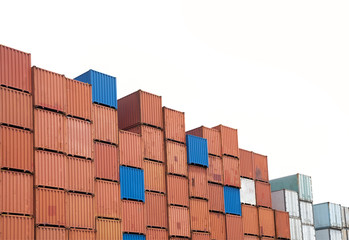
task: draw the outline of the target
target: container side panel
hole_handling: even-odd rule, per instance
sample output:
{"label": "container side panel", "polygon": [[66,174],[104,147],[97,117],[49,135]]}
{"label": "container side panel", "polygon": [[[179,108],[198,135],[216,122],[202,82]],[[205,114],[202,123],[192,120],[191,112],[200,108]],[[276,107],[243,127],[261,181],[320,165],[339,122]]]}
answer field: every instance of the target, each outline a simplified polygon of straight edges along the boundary
{"label": "container side panel", "polygon": [[185,119],[184,114],[183,112],[179,112],[165,107],[163,107],[163,115],[164,123],[165,137],[166,139],[170,139],[178,142],[185,143]]}
{"label": "container side panel", "polygon": [[170,141],[166,141],[166,157],[167,169],[168,173],[171,173],[180,175],[184,176],[188,176],[187,163],[187,158],[186,145],[175,142]]}
{"label": "container side panel", "polygon": [[19,239],[34,240],[34,219],[35,218],[26,216],[8,215],[0,215],[0,235],[2,240],[12,240]]}
{"label": "container side panel", "polygon": [[188,180],[187,178],[173,175],[167,175],[167,188],[168,204],[171,204],[185,206],[189,207],[189,196],[188,191],[189,193],[188,184]]}
{"label": "container side panel", "polygon": [[122,239],[122,233],[121,220],[101,219],[96,218],[96,240],[109,240]]}
{"label": "container side panel", "polygon": [[94,151],[95,175],[98,179],[99,178],[110,180],[119,181],[119,174],[118,149],[116,146],[104,143],[98,142],[94,142]]}
{"label": "container side panel", "polygon": [[209,165],[210,167],[208,169],[208,181],[220,184],[223,184],[223,162],[222,158],[215,156],[210,155],[209,158]]}

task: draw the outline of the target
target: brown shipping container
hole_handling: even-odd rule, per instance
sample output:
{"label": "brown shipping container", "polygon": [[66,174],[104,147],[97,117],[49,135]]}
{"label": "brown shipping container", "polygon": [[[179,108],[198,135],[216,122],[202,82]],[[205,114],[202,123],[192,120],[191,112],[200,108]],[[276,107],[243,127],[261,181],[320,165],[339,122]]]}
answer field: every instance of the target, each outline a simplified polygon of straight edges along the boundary
{"label": "brown shipping container", "polygon": [[94,163],[93,161],[80,158],[77,158],[68,156],[67,161],[67,181],[67,189],[73,191],[88,193],[94,193],[94,174],[95,172],[94,167]]}
{"label": "brown shipping container", "polygon": [[92,120],[93,118],[94,139],[95,139],[111,143],[118,144],[118,129],[117,110],[104,106],[102,106],[97,104],[93,104],[93,115]]}
{"label": "brown shipping container", "polygon": [[222,155],[227,155],[237,157],[239,157],[238,138],[238,133],[237,129],[234,129],[226,126],[220,125],[217,126],[212,129],[217,129],[221,134]]}
{"label": "brown shipping container", "polygon": [[78,117],[84,119],[91,120],[92,116],[92,86],[89,84],[74,80],[71,79],[67,79],[67,114],[71,116]]}
{"label": "brown shipping container", "polygon": [[65,226],[66,224],[66,195],[65,191],[61,190],[52,189],[44,188],[35,188],[35,210],[36,224],[43,224]]}
{"label": "brown shipping container", "polygon": [[234,215],[226,214],[226,222],[227,236],[227,240],[239,240],[243,239],[244,234],[243,229],[242,217]]}
{"label": "brown shipping container", "polygon": [[1,170],[0,173],[0,213],[12,213],[33,215],[33,175],[25,173]]}
{"label": "brown shipping container", "polygon": [[47,151],[35,150],[35,186],[45,186],[66,189],[67,185],[67,159],[66,155]]}
{"label": "brown shipping container", "polygon": [[125,232],[140,233],[145,234],[146,227],[145,222],[145,207],[143,202],[132,201],[126,200],[122,200],[122,222],[123,232]]}
{"label": "brown shipping container", "polygon": [[140,90],[133,93],[118,100],[119,127],[121,129],[126,129],[135,126],[139,124],[146,124],[158,127],[163,128],[162,109],[162,101],[161,96],[157,96],[153,94]]}
{"label": "brown shipping container", "polygon": [[34,109],[34,137],[35,141],[34,146],[37,148],[47,149],[54,150],[60,152],[66,152],[66,118],[64,115],[57,113],[40,109]]}
{"label": "brown shipping container", "polygon": [[95,224],[94,219],[94,214],[95,214],[93,202],[93,197],[94,196],[90,195],[75,193],[68,193],[67,196],[67,224],[69,227],[84,228],[94,229]]}
{"label": "brown shipping container", "polygon": [[259,220],[260,232],[260,236],[264,236],[273,237],[275,236],[275,225],[274,220],[275,222],[274,215],[274,211],[271,209],[270,209],[259,207],[258,210]]}
{"label": "brown shipping container", "polygon": [[269,181],[268,172],[268,167],[267,156],[266,156],[259,154],[253,153],[253,157],[255,173],[255,179],[258,180],[267,182]]}
{"label": "brown shipping container", "polygon": [[222,184],[223,184],[223,162],[222,158],[215,156],[209,155],[209,160],[208,177],[208,181],[211,182]]}
{"label": "brown shipping container", "polygon": [[170,141],[166,141],[166,154],[167,172],[175,174],[184,176],[188,176],[187,163],[187,158],[186,145],[179,143]]}
{"label": "brown shipping container", "polygon": [[173,236],[190,237],[190,227],[189,210],[188,208],[175,206],[170,206],[168,207],[169,221],[169,236]]}
{"label": "brown shipping container", "polygon": [[255,179],[254,170],[253,152],[241,149],[239,149],[240,161],[240,173],[242,177],[250,178],[251,179]]}
{"label": "brown shipping container", "polygon": [[242,204],[241,206],[242,212],[242,216],[244,233],[247,234],[255,235],[259,235],[259,231],[258,212],[257,207],[253,206],[247,205]]}
{"label": "brown shipping container", "polygon": [[93,142],[92,137],[92,124],[89,122],[82,120],[68,117],[67,120],[67,140],[68,138],[67,147],[67,153],[74,156],[78,156],[85,157],[91,159],[93,158],[93,151],[92,146]]}
{"label": "brown shipping container", "polygon": [[255,181],[256,200],[257,207],[258,206],[268,207],[270,208],[272,207],[271,198],[271,188],[269,183],[262,182],[258,181]]}
{"label": "brown shipping container", "polygon": [[115,240],[122,239],[122,233],[121,224],[121,220],[101,219],[96,218],[96,240]]}
{"label": "brown shipping container", "polygon": [[167,188],[168,194],[167,192],[168,198],[168,204],[184,206],[189,206],[189,194],[188,183],[188,179],[184,177],[172,175],[167,175]]}
{"label": "brown shipping container", "polygon": [[101,217],[105,217],[121,219],[121,207],[120,188],[120,184],[118,183],[108,181],[96,180],[95,183],[95,192],[96,212],[96,216]]}
{"label": "brown shipping container", "polygon": [[119,133],[119,141],[120,161],[120,165],[122,165],[134,167],[139,168],[143,168],[143,141],[140,135],[136,133],[125,131],[120,130]]}
{"label": "brown shipping container", "polygon": [[167,204],[166,195],[158,193],[149,192],[145,192],[145,202],[146,226],[155,227],[168,228],[167,206]]}
{"label": "brown shipping container", "polygon": [[290,233],[289,214],[288,212],[274,210],[275,218],[275,230],[276,238],[290,239],[291,238]]}
{"label": "brown shipping container", "polygon": [[222,159],[223,159],[223,163],[224,181],[224,185],[238,187],[238,189],[241,185],[240,180],[240,163],[239,159],[232,157],[227,156],[223,156]]}
{"label": "brown shipping container", "polygon": [[191,197],[198,197],[208,199],[208,192],[207,187],[208,189],[207,173],[207,169],[199,166],[188,165],[189,181],[189,193]]}
{"label": "brown shipping container", "polygon": [[184,143],[186,142],[185,123],[185,116],[184,112],[180,112],[175,110],[164,107],[163,108],[164,127],[165,133],[165,137],[166,139],[170,139],[179,142]]}
{"label": "brown shipping container", "polygon": [[164,193],[166,193],[166,189],[165,168],[165,164],[163,163],[156,162],[152,161],[144,160],[144,173],[145,189],[147,190],[159,192]]}
{"label": "brown shipping container", "polygon": [[211,212],[209,213],[210,217],[210,224],[211,236],[211,240],[219,240],[226,239],[226,228],[225,215],[220,213]]}
{"label": "brown shipping container", "polygon": [[224,213],[224,189],[222,185],[208,183],[208,187],[209,203],[209,210],[212,211],[220,212]]}
{"label": "brown shipping container", "polygon": [[[146,240],[168,240],[168,233],[166,229],[151,228],[147,228],[146,233]],[[182,238],[181,240],[183,240]]]}
{"label": "brown shipping container", "polygon": [[220,156],[222,155],[221,150],[221,138],[220,133],[218,130],[209,128],[202,126],[201,127],[188,131],[187,134],[196,136],[201,137],[207,139],[208,151],[209,154],[214,154],[212,155]]}
{"label": "brown shipping container", "polygon": [[37,226],[35,229],[36,235],[36,240],[68,240],[68,231],[66,228],[48,227],[41,226]]}
{"label": "brown shipping container", "polygon": [[108,180],[119,181],[119,170],[118,153],[118,149],[116,146],[104,143],[98,142],[94,142],[94,156],[95,170],[96,178],[106,179]]}
{"label": "brown shipping container", "polygon": [[33,116],[32,97],[30,94],[3,87],[0,87],[0,123],[3,123],[16,126],[22,127],[28,129],[33,129]]}
{"label": "brown shipping container", "polygon": [[64,75],[59,74],[42,69],[36,67],[32,67],[33,94],[34,98],[34,105],[63,112],[67,112],[67,81]]}
{"label": "brown shipping container", "polygon": [[4,85],[26,91],[30,93],[32,91],[31,72],[31,56],[29,53],[25,53],[2,45],[0,45],[0,85]]}
{"label": "brown shipping container", "polygon": [[68,234],[69,236],[69,240],[95,240],[95,236],[96,234],[95,230],[76,229],[75,229],[70,229]]}
{"label": "brown shipping container", "polygon": [[190,217],[191,221],[190,226],[191,226],[191,230],[196,231],[209,232],[210,223],[209,222],[209,211],[208,202],[207,200],[197,199],[192,199],[194,198],[190,199]]}
{"label": "brown shipping container", "polygon": [[0,126],[0,167],[3,168],[19,169],[31,172],[33,172],[33,133],[29,131],[24,130],[5,126]]}
{"label": "brown shipping container", "polygon": [[23,239],[28,240],[34,240],[34,218],[32,217],[27,216],[9,215],[0,215],[0,235],[2,240],[19,240]]}
{"label": "brown shipping container", "polygon": [[192,233],[192,238],[190,239],[195,240],[211,240],[210,235],[209,233],[193,232]]}

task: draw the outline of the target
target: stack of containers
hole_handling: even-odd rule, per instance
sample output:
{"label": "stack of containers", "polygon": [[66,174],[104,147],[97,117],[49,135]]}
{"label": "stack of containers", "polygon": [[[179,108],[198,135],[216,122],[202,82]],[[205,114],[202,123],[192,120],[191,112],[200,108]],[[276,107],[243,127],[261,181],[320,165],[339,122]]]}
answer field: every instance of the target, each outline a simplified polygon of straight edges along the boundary
{"label": "stack of containers", "polygon": [[0,146],[0,219],[0,234],[2,239],[34,239],[33,180],[33,174],[34,170],[33,161],[33,122],[32,99],[31,66],[31,55],[23,52],[0,45]]}
{"label": "stack of containers", "polygon": [[100,240],[105,239],[121,239],[121,203],[120,192],[119,169],[119,152],[117,109],[117,95],[116,78],[112,76],[92,70],[90,70],[76,78],[76,80],[92,85],[92,107],[93,137],[94,163],[95,165],[93,174],[95,178],[94,182],[95,202],[95,213],[96,239]]}
{"label": "stack of containers", "polygon": [[341,206],[342,218],[342,240],[349,240],[349,208],[347,207]]}

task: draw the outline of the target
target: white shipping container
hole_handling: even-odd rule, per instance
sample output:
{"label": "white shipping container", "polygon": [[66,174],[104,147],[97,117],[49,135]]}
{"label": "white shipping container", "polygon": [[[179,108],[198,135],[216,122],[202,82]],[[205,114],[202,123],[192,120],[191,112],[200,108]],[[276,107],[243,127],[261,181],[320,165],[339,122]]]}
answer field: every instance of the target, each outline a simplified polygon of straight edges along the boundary
{"label": "white shipping container", "polygon": [[342,226],[346,228],[349,228],[349,207],[342,207],[344,206],[341,207],[342,213]]}
{"label": "white shipping container", "polygon": [[303,235],[303,240],[316,240],[315,235],[315,230],[314,226],[310,225],[302,225]]}
{"label": "white shipping container", "polygon": [[320,230],[316,230],[316,240],[342,240],[342,235],[341,230],[331,229],[322,229]]}
{"label": "white shipping container", "polygon": [[302,224],[314,225],[313,210],[313,204],[308,202],[300,201],[299,200],[300,206],[300,212]]}
{"label": "white shipping container", "polygon": [[315,227],[316,229],[331,228],[341,229],[342,227],[341,207],[339,204],[329,203],[325,203],[317,204],[313,206],[314,216],[314,221]]}
{"label": "white shipping container", "polygon": [[272,197],[272,208],[277,210],[289,212],[290,217],[296,218],[300,218],[299,207],[298,193],[294,191],[283,189],[284,190],[276,191],[271,193]]}
{"label": "white shipping container", "polygon": [[256,200],[255,185],[254,180],[243,178],[241,178],[241,190],[240,188],[241,203],[249,204],[252,205],[256,205]]}
{"label": "white shipping container", "polygon": [[302,227],[301,220],[298,218],[291,218],[291,216],[289,220],[290,224],[290,230],[291,240],[303,240],[302,231]]}

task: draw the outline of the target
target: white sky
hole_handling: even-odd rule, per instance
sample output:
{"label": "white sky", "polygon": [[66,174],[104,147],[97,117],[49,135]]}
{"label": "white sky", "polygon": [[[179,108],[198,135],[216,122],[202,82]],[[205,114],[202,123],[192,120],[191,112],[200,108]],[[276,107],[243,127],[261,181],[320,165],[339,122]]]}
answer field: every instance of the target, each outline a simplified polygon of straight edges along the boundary
{"label": "white sky", "polygon": [[312,176],[315,203],[329,201],[349,206],[348,180],[349,158],[348,154],[349,138],[349,2],[332,0],[324,1],[283,1],[185,0],[170,1],[166,0],[82,1],[23,1],[10,0],[1,2],[0,27],[0,43],[21,50],[32,53],[32,64],[73,78],[91,68],[117,77],[119,98],[140,89],[162,96],[164,106],[186,112],[186,130],[203,125],[211,127],[221,123],[239,129],[239,147],[268,155],[270,179],[300,172]]}

